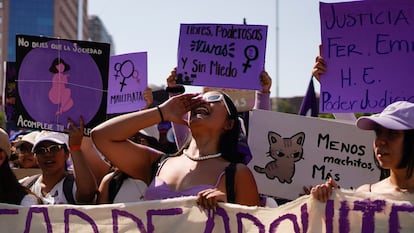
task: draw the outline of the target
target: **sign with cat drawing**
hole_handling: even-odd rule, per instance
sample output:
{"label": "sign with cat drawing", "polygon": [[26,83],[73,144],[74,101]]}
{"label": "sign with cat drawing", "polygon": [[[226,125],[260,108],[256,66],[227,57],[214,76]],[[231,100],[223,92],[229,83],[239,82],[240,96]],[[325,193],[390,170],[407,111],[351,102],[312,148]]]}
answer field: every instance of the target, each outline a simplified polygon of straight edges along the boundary
{"label": "sign with cat drawing", "polygon": [[249,131],[248,142],[252,155],[252,159],[248,165],[252,171],[257,182],[260,193],[266,194],[271,196],[293,200],[303,193],[303,188],[323,183],[330,177],[343,188],[354,189],[363,184],[377,182],[380,177],[380,171],[375,162],[372,145],[375,136],[373,132],[361,130],[351,123],[319,118],[262,110],[253,110],[249,117]]}

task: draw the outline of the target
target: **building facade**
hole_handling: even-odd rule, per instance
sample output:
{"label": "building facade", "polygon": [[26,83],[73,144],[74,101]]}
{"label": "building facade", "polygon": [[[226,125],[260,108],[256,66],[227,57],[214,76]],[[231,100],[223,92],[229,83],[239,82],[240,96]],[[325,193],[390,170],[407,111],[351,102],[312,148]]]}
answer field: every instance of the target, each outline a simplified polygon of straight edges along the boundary
{"label": "building facade", "polygon": [[87,0],[17,0],[0,0],[0,16],[1,32],[0,36],[1,44],[0,52],[2,61],[15,61],[16,55],[15,53],[16,43],[15,39],[17,34],[40,35],[50,37],[58,37],[64,39],[76,39],[87,40],[89,37],[88,33]]}
{"label": "building facade", "polygon": [[115,55],[115,48],[112,37],[108,32],[105,26],[99,17],[95,15],[90,15],[92,16],[89,16],[88,24],[89,32],[89,39],[92,41],[98,42],[107,43],[111,44],[110,52],[110,56]]}

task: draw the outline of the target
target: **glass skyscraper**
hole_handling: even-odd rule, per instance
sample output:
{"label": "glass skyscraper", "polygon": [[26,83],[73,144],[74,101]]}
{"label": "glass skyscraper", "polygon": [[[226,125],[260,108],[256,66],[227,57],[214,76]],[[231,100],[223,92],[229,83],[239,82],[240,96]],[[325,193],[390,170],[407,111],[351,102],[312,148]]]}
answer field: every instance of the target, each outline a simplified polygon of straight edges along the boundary
{"label": "glass skyscraper", "polygon": [[54,36],[54,0],[13,0],[9,2],[9,19],[8,42],[8,52],[7,57],[9,61],[15,61],[16,56],[15,51],[16,38],[16,34],[39,35],[50,37]]}
{"label": "glass skyscraper", "polygon": [[[63,39],[80,39],[85,40],[89,39],[88,32],[87,0],[0,0],[0,22],[2,30],[0,38],[2,47],[0,53],[3,61],[15,61],[16,34],[22,34],[38,36],[55,37],[59,37]],[[81,25],[78,25],[78,21],[80,12],[82,21]],[[81,27],[81,36],[78,32],[79,26]],[[78,7],[81,3],[81,8]]]}

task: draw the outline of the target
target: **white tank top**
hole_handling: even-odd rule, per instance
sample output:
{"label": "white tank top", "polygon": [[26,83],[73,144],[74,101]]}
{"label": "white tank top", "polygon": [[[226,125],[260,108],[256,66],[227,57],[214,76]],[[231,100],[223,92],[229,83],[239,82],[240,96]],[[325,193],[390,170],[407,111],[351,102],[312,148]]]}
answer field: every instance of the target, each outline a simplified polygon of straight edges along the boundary
{"label": "white tank top", "polygon": [[113,203],[138,202],[144,200],[144,195],[147,188],[148,187],[146,183],[138,179],[128,178],[123,181],[123,182],[121,187],[115,197]]}

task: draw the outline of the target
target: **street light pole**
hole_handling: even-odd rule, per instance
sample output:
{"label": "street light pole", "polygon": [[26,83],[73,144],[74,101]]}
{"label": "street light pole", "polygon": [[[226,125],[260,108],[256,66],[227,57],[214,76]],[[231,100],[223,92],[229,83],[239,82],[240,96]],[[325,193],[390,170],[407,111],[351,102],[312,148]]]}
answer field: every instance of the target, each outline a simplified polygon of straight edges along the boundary
{"label": "street light pole", "polygon": [[275,110],[278,111],[278,107],[279,89],[279,0],[276,0],[276,43],[276,64],[275,83],[275,93],[276,97],[275,106]]}
{"label": "street light pole", "polygon": [[78,8],[77,29],[77,38],[78,40],[82,40],[83,38],[83,0],[78,0]]}

